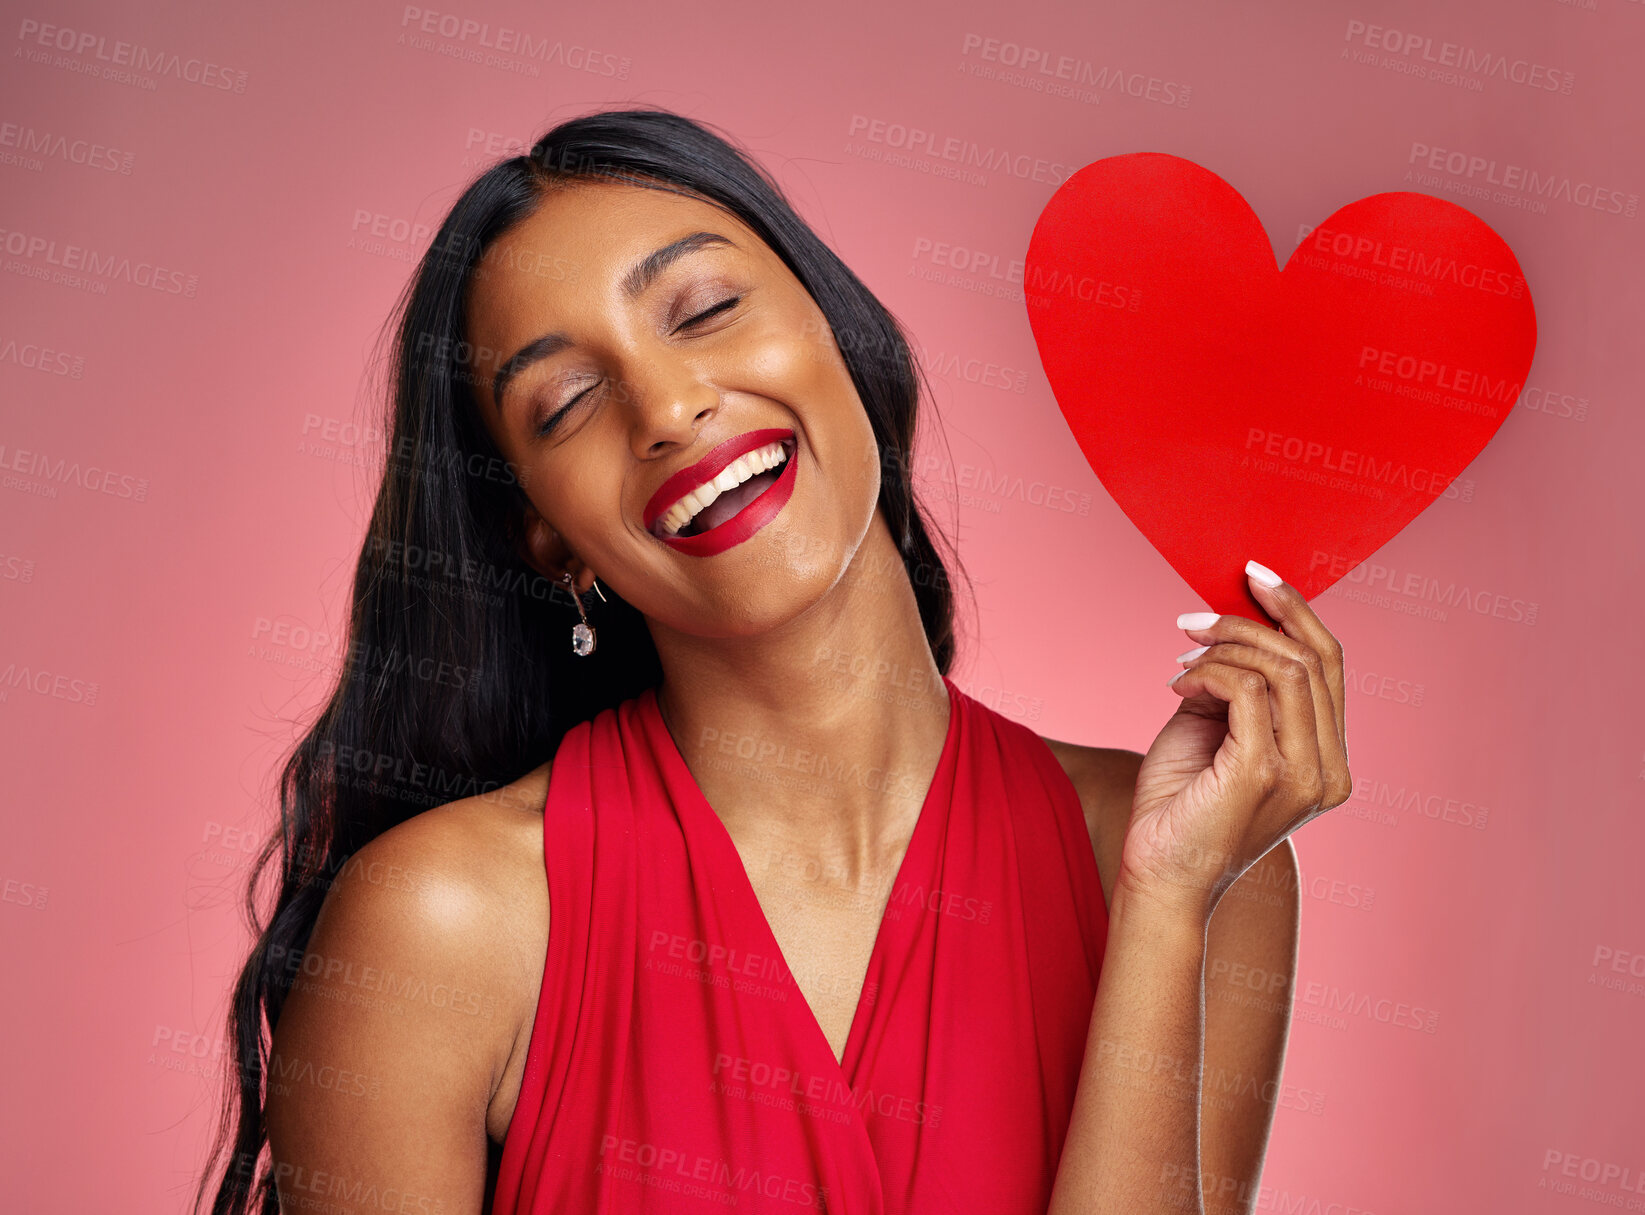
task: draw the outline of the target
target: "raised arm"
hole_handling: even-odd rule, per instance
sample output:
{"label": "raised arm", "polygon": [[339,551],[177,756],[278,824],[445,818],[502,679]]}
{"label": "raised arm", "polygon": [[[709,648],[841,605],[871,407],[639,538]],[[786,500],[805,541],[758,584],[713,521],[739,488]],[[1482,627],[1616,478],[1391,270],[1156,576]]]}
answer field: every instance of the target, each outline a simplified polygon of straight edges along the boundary
{"label": "raised arm", "polygon": [[[1342,649],[1292,586],[1269,587],[1252,576],[1253,593],[1283,631],[1230,615],[1183,624],[1204,647],[1172,683],[1183,701],[1138,767],[1134,802],[1111,882],[1109,936],[1074,1111],[1051,1201],[1051,1215],[1103,1212],[1240,1212],[1252,1204],[1279,1085],[1296,938],[1295,867],[1288,835],[1351,793],[1344,729]],[[1264,1010],[1219,999],[1208,1014],[1207,994],[1219,995],[1239,965],[1287,975]]]}
{"label": "raised arm", "polygon": [[[1279,1101],[1297,954],[1300,880],[1292,840],[1285,839],[1235,881],[1212,915],[1206,937],[1204,964],[1203,1075],[1200,1091],[1200,1177],[1208,1215],[1248,1215],[1256,1196],[1270,1129]],[[1114,889],[1143,756],[1130,750],[1089,748],[1047,739],[1066,765],[1081,794],[1105,893]],[[1197,1181],[1186,1168],[1166,1171],[1161,1180],[1185,1202]],[[1307,1101],[1306,1093],[1292,1092],[1291,1104]]]}

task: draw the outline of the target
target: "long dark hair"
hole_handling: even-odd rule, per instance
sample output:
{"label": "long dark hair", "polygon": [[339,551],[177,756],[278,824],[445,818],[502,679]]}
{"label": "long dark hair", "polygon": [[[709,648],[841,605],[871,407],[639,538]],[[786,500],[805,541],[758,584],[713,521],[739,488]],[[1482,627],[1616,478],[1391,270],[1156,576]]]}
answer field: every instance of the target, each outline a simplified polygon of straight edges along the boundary
{"label": "long dark hair", "polygon": [[[552,128],[528,153],[498,162],[469,184],[446,217],[394,311],[386,466],[355,572],[346,650],[336,688],[279,773],[280,823],[255,859],[244,907],[257,941],[234,987],[227,1027],[233,1062],[211,1156],[194,1198],[199,1213],[217,1176],[211,1215],[277,1214],[278,1202],[265,1160],[264,1082],[272,1033],[326,893],[349,856],[381,833],[427,808],[502,786],[551,758],[566,729],[661,682],[662,670],[644,618],[615,594],[586,597],[600,638],[593,655],[572,655],[568,631],[578,617],[569,592],[525,565],[516,548],[527,499],[522,486],[478,420],[463,306],[476,264],[493,241],[536,210],[548,188],[585,180],[617,181],[692,194],[735,215],[779,255],[820,306],[873,427],[883,461],[879,507],[899,548],[937,666],[949,674],[956,650],[955,599],[948,570],[964,571],[945,537],[952,565],[939,556],[914,493],[910,458],[923,379],[898,322],[795,212],[774,181],[724,135],[666,110],[633,109],[580,116]],[[259,914],[259,888],[276,871],[279,891],[266,923]]]}

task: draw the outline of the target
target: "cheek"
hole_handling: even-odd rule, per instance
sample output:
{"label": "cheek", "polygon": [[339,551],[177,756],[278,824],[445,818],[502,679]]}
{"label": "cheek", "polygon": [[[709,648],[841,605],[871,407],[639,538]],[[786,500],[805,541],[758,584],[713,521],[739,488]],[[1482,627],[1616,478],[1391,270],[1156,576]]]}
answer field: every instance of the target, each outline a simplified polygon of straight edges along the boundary
{"label": "cheek", "polygon": [[758,347],[753,365],[757,370],[747,385],[794,409],[815,456],[836,491],[851,493],[847,486],[860,485],[872,496],[878,451],[871,425],[843,359],[825,327],[818,336],[797,335],[798,329],[768,336]]}
{"label": "cheek", "polygon": [[846,477],[857,464],[872,465],[877,457],[872,427],[835,340],[819,313],[814,319],[807,315],[798,315],[765,331],[746,350],[746,386],[791,406],[799,416],[810,441],[832,477]]}
{"label": "cheek", "polygon": [[553,521],[555,526],[575,547],[580,544],[585,547],[605,530],[620,525],[620,485],[598,460],[557,460],[533,471],[541,485],[527,487],[544,518]]}
{"label": "cheek", "polygon": [[746,369],[770,395],[780,398],[786,394],[795,397],[797,406],[815,408],[838,405],[842,398],[859,409],[847,370],[820,315],[797,311],[774,315],[743,349]]}

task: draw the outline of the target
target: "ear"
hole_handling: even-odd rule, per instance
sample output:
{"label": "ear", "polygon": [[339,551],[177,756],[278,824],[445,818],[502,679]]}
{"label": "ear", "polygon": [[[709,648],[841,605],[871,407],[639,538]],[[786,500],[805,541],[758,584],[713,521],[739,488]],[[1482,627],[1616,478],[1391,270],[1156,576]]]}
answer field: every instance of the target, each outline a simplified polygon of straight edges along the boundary
{"label": "ear", "polygon": [[538,513],[534,506],[528,504],[525,509],[522,533],[517,544],[517,551],[526,564],[556,584],[563,586],[566,574],[572,575],[574,588],[579,594],[587,591],[594,581],[595,572],[578,558],[561,535]]}

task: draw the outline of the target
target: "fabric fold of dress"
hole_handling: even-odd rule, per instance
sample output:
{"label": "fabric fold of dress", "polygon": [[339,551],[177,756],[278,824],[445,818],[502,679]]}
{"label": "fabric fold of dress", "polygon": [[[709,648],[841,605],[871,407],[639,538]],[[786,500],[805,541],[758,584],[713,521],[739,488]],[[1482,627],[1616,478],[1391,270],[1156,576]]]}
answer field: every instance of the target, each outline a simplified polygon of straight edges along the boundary
{"label": "fabric fold of dress", "polygon": [[503,1149],[493,1209],[499,1215],[812,1210],[854,1215],[1044,1215],[1070,1115],[1108,929],[1103,893],[1077,792],[1048,747],[1034,732],[973,698],[943,676],[951,707],[943,749],[886,906],[842,1059],[838,1060],[788,969],[736,848],[667,730],[653,688],[569,730],[555,754],[543,818],[550,929],[544,977],[519,1097]]}

